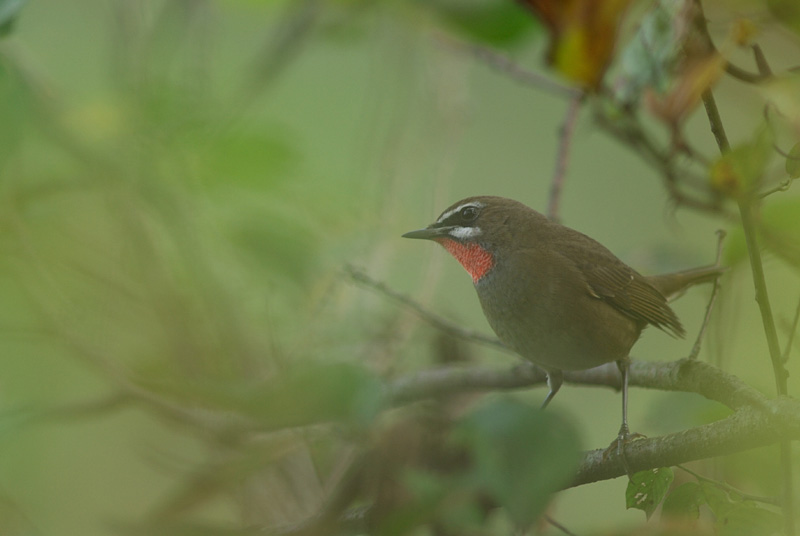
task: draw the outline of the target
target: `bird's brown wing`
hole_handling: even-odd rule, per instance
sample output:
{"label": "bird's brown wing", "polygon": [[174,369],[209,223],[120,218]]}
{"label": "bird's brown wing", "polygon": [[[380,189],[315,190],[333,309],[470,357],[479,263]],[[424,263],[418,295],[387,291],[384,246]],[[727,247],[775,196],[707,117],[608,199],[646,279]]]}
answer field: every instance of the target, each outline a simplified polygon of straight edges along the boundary
{"label": "bird's brown wing", "polygon": [[682,337],[685,332],[678,318],[668,305],[665,297],[639,274],[620,261],[616,262],[581,266],[580,268],[584,275],[591,294],[597,298],[605,301],[627,315],[650,324],[676,336]]}

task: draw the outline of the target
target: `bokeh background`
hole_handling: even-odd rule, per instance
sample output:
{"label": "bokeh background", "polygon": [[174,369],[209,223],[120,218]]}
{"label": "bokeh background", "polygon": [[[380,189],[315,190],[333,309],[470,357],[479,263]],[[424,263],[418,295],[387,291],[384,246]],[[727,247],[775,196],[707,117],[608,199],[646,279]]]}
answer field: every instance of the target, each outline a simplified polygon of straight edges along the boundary
{"label": "bokeh background", "polygon": [[[386,379],[435,365],[443,353],[441,335],[384,295],[353,283],[344,267],[350,264],[463,326],[489,333],[467,274],[436,245],[401,240],[401,233],[429,224],[449,203],[472,194],[509,196],[544,211],[567,101],[499,74],[453,42],[472,39],[449,25],[438,4],[409,1],[40,0],[25,5],[10,35],[0,42],[0,532],[6,534],[100,535],[133,530],[159,514],[192,512],[198,523],[257,523],[268,509],[290,514],[313,509],[326,489],[319,460],[309,448],[292,463],[302,494],[255,483],[271,470],[270,455],[298,447],[295,439],[253,438],[240,462],[194,411],[214,404],[296,365],[328,374],[324,364],[354,363]],[[583,108],[574,134],[561,210],[563,222],[593,236],[642,272],[653,273],[714,262],[717,228],[730,230],[730,272],[701,358],[724,366],[767,394],[774,391],[764,337],[736,224],[686,209],[673,210],[657,172],[594,125],[589,108]],[[644,515],[624,508],[624,478],[560,492],[548,512],[579,534],[605,534],[643,525]],[[646,436],[665,433],[722,416],[721,408],[688,394],[634,391],[631,396],[631,427]],[[606,446],[616,435],[621,397],[611,390],[565,386],[551,407],[574,424],[586,449]],[[694,289],[674,306],[690,336],[682,341],[648,329],[633,354],[641,360],[674,360],[689,354],[710,289]],[[772,448],[699,465],[759,494],[777,494],[776,450]],[[722,81],[716,90],[721,112],[732,141],[749,139],[762,116],[763,98],[756,90],[734,81]],[[767,274],[783,342],[800,293],[796,266],[768,253]],[[542,69],[546,38],[540,25],[519,9],[516,38],[493,43],[529,69]],[[763,45],[775,69],[798,63],[797,36],[767,25]],[[313,378],[269,399],[269,420],[297,409],[316,388]],[[511,365],[513,357],[483,347],[448,341],[463,358],[479,364]],[[685,136],[711,158],[717,150],[702,112],[689,119]],[[711,32],[723,36],[739,12],[710,3]],[[796,193],[779,194],[789,226],[798,225]],[[537,406],[546,392],[542,387],[515,395]],[[790,392],[797,389],[797,351],[790,360]],[[652,120],[652,129],[666,141],[668,133]],[[240,494],[219,492],[243,481]]]}

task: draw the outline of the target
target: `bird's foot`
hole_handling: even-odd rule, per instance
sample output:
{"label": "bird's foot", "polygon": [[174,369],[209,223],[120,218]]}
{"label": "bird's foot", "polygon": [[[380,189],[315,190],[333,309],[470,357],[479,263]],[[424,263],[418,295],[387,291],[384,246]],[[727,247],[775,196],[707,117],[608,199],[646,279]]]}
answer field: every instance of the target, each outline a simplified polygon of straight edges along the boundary
{"label": "bird's foot", "polygon": [[602,456],[603,461],[607,461],[609,457],[615,454],[621,458],[624,468],[629,475],[631,474],[625,453],[625,446],[631,442],[636,440],[645,438],[646,436],[642,434],[630,432],[627,425],[623,424],[620,429],[617,437],[604,451]]}

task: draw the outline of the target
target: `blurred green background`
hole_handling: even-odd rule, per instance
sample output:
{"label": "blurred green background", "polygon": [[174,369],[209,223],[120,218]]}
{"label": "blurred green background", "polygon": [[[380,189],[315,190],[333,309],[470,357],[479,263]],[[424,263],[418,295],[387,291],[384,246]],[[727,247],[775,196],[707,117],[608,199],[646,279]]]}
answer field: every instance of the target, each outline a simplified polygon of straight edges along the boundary
{"label": "blurred green background", "polygon": [[[0,44],[0,533],[98,536],[129,528],[161,512],[197,509],[198,520],[247,524],[313,510],[326,488],[309,453],[299,453],[294,464],[303,492],[282,494],[259,481],[271,468],[253,455],[237,466],[221,436],[181,417],[186,408],[223,407],[258,382],[302,363],[328,374],[323,364],[356,363],[384,378],[432,366],[437,359],[437,333],[387,298],[353,284],[342,268],[350,263],[452,320],[489,333],[467,274],[438,247],[399,239],[403,232],[424,226],[452,201],[477,193],[509,196],[544,211],[566,101],[511,81],[448,43],[455,35],[432,4],[406,1],[164,1],[38,0],[25,5],[11,35]],[[585,109],[577,125],[562,206],[563,222],[591,235],[645,274],[713,262],[716,229],[728,223],[683,209],[674,214],[657,174],[634,154],[597,130]],[[728,279],[702,358],[724,365],[766,393],[775,390],[748,271],[738,260]],[[549,508],[552,516],[583,535],[643,524],[642,512],[624,510],[624,478],[563,491]],[[566,386],[551,405],[579,428],[585,448],[605,447],[617,433],[620,397],[611,390]],[[631,427],[647,436],[674,431],[722,414],[719,408],[690,395],[636,391],[631,394]],[[649,329],[634,349],[636,359],[673,360],[689,354],[710,289],[695,289],[674,306],[690,335],[684,342]],[[756,92],[736,82],[722,82],[717,95],[732,140],[748,139],[764,105]],[[737,484],[764,493],[777,493],[773,448],[727,460]],[[795,271],[771,255],[766,266],[782,337],[800,293]],[[503,44],[523,66],[539,69],[545,42],[542,30],[519,11],[519,36]],[[252,413],[279,424],[281,411],[298,411],[316,387],[299,382]],[[696,146],[714,155],[715,146],[702,113],[694,115],[685,130]],[[275,456],[298,438],[255,437],[249,448]],[[502,365],[514,360],[482,347],[463,347],[474,363]],[[765,47],[776,65],[791,63],[782,40]],[[239,494],[220,494],[216,479],[240,483]],[[538,406],[546,391],[537,388],[518,397]],[[734,15],[721,14],[711,29],[724,34]],[[791,359],[790,392],[796,391],[797,359]],[[789,191],[789,214],[798,202]]]}

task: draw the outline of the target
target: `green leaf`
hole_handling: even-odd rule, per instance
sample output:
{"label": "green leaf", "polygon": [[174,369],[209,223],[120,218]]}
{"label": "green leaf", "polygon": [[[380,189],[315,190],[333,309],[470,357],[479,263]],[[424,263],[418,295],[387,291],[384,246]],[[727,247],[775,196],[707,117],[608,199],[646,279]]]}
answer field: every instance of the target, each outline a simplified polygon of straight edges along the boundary
{"label": "green leaf", "polygon": [[299,153],[292,143],[289,133],[275,127],[261,131],[254,129],[227,130],[215,137],[207,147],[205,157],[208,176],[217,181],[222,186],[236,185],[261,190],[272,186],[278,181],[291,177],[291,172],[299,160]]}
{"label": "green leaf", "polygon": [[26,2],[28,0],[0,0],[0,37],[3,37],[7,35],[12,31],[16,20],[20,11]]}
{"label": "green leaf", "polygon": [[579,437],[574,427],[553,412],[543,412],[512,398],[504,397],[495,400],[477,410],[460,423],[455,433],[456,439],[464,443],[473,455],[474,463],[472,479],[480,489],[485,489],[501,505],[505,507],[511,519],[519,526],[526,527],[539,518],[547,505],[553,493],[569,482],[573,475],[579,459]]}
{"label": "green leaf", "polygon": [[212,384],[184,383],[174,386],[171,394],[181,396],[196,404],[224,411],[231,411],[248,418],[255,419],[266,429],[278,429],[331,421],[344,421],[356,425],[367,425],[383,407],[383,384],[364,367],[352,364],[338,363],[310,362],[294,366],[265,381],[216,382]]}
{"label": "green leaf", "polygon": [[767,0],[767,6],[776,20],[798,34],[800,34],[800,4],[795,0]]}
{"label": "green leaf", "polygon": [[702,492],[709,507],[716,516],[723,515],[733,504],[727,492],[710,482],[703,482],[698,485],[700,485]]}
{"label": "green leaf", "polygon": [[[761,208],[758,223],[759,241],[770,252],[788,264],[796,268],[800,268],[800,212],[800,196],[787,197],[775,195],[775,199],[769,198],[769,202]],[[745,238],[741,227],[736,227],[730,232],[726,241],[725,256],[726,265],[731,266],[743,262],[747,262],[747,250]]]}
{"label": "green leaf", "polygon": [[706,503],[705,496],[699,484],[695,482],[687,482],[674,489],[665,499],[662,510],[662,515],[678,517],[690,517],[695,519],[699,517],[699,507]]}
{"label": "green leaf", "polygon": [[761,125],[750,142],[736,146],[719,158],[710,168],[710,178],[712,186],[718,191],[730,197],[737,198],[748,196],[758,188],[770,159],[774,153],[772,132],[767,126]]}
{"label": "green leaf", "polygon": [[638,472],[631,476],[626,491],[626,507],[639,509],[644,511],[648,519],[664,498],[674,477],[674,474],[671,468],[663,467]]}
{"label": "green leaf", "polygon": [[734,506],[728,508],[723,515],[717,517],[715,525],[718,536],[770,536],[780,531],[784,525],[782,515],[758,506],[754,502],[737,502]]}
{"label": "green leaf", "polygon": [[0,57],[0,170],[8,159],[17,153],[17,149],[24,138],[26,121],[30,111],[29,92],[16,68],[3,62]]}
{"label": "green leaf", "polygon": [[445,24],[471,41],[478,41],[497,46],[506,46],[516,44],[538,27],[531,16],[514,2],[510,2],[506,0],[438,0],[428,4],[434,9]]}
{"label": "green leaf", "polygon": [[795,144],[789,152],[786,160],[785,167],[786,172],[792,179],[800,178],[800,142]]}

